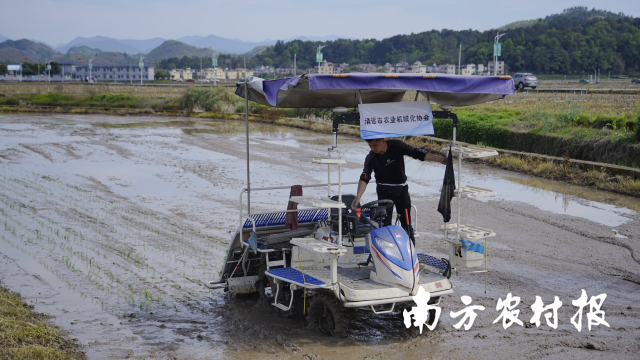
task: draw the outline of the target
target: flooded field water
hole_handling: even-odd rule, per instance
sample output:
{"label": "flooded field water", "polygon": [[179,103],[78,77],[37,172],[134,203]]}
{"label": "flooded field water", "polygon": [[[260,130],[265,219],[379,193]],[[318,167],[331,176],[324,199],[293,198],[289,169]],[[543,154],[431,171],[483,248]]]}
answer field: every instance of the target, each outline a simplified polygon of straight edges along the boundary
{"label": "flooded field water", "polygon": [[[406,332],[398,313],[377,317],[365,312],[355,312],[348,339],[335,340],[305,326],[302,320],[281,318],[273,308],[250,297],[232,298],[222,292],[207,290],[201,282],[217,279],[231,235],[238,225],[238,197],[246,182],[244,123],[223,120],[205,125],[161,126],[163,119],[95,116],[0,116],[0,282],[11,290],[20,292],[38,311],[53,314],[55,323],[78,339],[91,359],[133,358],[222,359],[259,357],[300,359],[449,358],[579,357],[630,358],[640,357],[640,244],[640,199],[533,178],[473,164],[465,164],[461,183],[497,190],[498,196],[463,202],[463,221],[494,230],[499,235],[489,239],[487,292],[482,274],[459,274],[453,277],[456,294],[443,299],[441,323],[435,331],[418,337]],[[330,137],[307,131],[269,125],[251,124],[251,187],[283,186],[327,182],[326,168],[289,159],[289,155],[325,155]],[[442,165],[406,159],[412,201],[418,208],[418,250],[436,255],[443,243],[439,227],[443,219],[436,211],[444,170]],[[563,302],[558,329],[515,326],[506,330],[491,322],[497,317],[496,302],[510,292],[522,298],[520,319],[529,321],[530,306],[539,294],[547,304],[557,295]],[[579,297],[582,288],[592,295],[608,293],[604,307],[610,327],[598,326],[596,332],[578,331],[568,322],[575,311],[570,301]],[[349,163],[343,168],[343,181],[357,181],[368,146],[360,140],[341,139],[339,149]],[[462,309],[461,294],[486,307],[470,331],[455,330],[449,312]],[[252,211],[286,209],[289,190],[252,192]],[[305,195],[326,195],[326,189],[305,188]],[[371,185],[362,201],[376,199]],[[344,186],[345,193],[355,193],[355,185]]]}

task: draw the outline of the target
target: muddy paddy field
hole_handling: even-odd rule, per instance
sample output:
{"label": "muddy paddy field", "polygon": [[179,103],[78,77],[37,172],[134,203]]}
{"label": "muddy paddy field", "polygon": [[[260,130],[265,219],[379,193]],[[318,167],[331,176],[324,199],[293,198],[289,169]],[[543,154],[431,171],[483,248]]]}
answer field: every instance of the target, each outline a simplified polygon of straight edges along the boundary
{"label": "muddy paddy field", "polygon": [[[488,272],[486,290],[484,274],[454,275],[455,294],[443,299],[440,323],[434,331],[419,335],[405,330],[400,313],[376,317],[365,311],[352,314],[349,338],[336,340],[307,327],[302,320],[279,317],[274,308],[251,297],[232,298],[220,290],[210,291],[201,282],[217,280],[230,238],[238,225],[239,192],[246,186],[244,123],[225,120],[202,125],[193,122],[165,127],[161,118],[94,116],[0,116],[0,284],[19,293],[39,312],[52,314],[54,323],[77,339],[90,359],[222,359],[257,358],[303,359],[560,358],[640,358],[640,199],[533,178],[474,164],[465,164],[461,182],[497,190],[498,196],[477,200],[463,200],[463,222],[495,230],[497,236],[488,239]],[[324,155],[331,139],[309,131],[259,124],[251,125],[251,178],[253,188],[325,182],[327,169],[289,159],[291,154]],[[442,218],[436,211],[444,166],[406,159],[409,189],[418,211],[418,250],[435,255],[444,244],[439,228]],[[587,327],[589,307],[584,308],[580,333],[569,321],[578,309],[571,304],[585,289],[589,297],[607,293],[601,309],[609,326]],[[362,140],[342,139],[339,148],[349,162],[343,173],[344,181],[357,181],[368,148]],[[543,317],[540,327],[530,324],[536,295],[548,306],[556,295],[563,304],[558,313],[558,329],[549,327]],[[450,312],[463,310],[462,295],[472,296],[474,305],[484,306],[470,331],[456,330]],[[252,193],[252,211],[286,209],[288,190]],[[522,299],[516,309],[523,324],[504,329],[495,305],[509,293]],[[326,192],[307,188],[304,195],[322,195]],[[376,199],[371,185],[363,201]],[[355,193],[355,186],[346,186],[345,193]]]}

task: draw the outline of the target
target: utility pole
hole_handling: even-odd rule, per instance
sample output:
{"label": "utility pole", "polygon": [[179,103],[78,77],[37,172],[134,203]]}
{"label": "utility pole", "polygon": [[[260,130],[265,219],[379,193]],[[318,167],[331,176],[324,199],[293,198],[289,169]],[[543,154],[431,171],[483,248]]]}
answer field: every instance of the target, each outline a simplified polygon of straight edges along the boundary
{"label": "utility pole", "polygon": [[250,164],[249,149],[250,151],[249,142],[249,134],[248,113],[249,109],[248,96],[248,88],[246,76],[246,55],[244,58],[245,77],[244,81],[245,89],[244,96],[245,94],[245,113],[246,135],[246,139],[247,161],[247,186],[248,204],[247,213],[251,213],[250,200],[250,196],[251,192],[250,185]]}
{"label": "utility pole", "polygon": [[130,61],[130,67],[129,71],[130,69],[129,75],[130,79],[130,83],[132,86],[132,66]]}
{"label": "utility pole", "polygon": [[117,83],[117,66],[115,62],[114,65],[114,83]]}
{"label": "utility pole", "polygon": [[499,39],[503,36],[509,34],[507,33],[499,34],[499,32],[497,32],[494,43],[494,76],[497,76],[497,67],[498,57],[501,56],[501,44],[499,44]]}
{"label": "utility pole", "polygon": [[50,82],[50,74],[51,66],[49,62],[48,61],[48,57],[46,60],[46,65],[47,63],[46,67],[48,71],[48,78],[47,82]]}
{"label": "utility pole", "polygon": [[92,73],[92,66],[93,68],[92,61],[94,59],[89,59],[88,65],[89,75],[89,81],[90,83],[92,79],[91,75]]}
{"label": "utility pole", "polygon": [[459,45],[459,62],[458,71],[458,75],[461,75],[461,42]]}
{"label": "utility pole", "polygon": [[320,72],[320,67],[323,60],[323,56],[321,52],[321,51],[325,46],[319,45],[317,48],[317,52],[316,57],[318,64],[318,75]]}
{"label": "utility pole", "polygon": [[213,80],[214,82],[214,86],[217,86],[217,64],[218,66],[217,52],[214,52],[213,55],[212,60],[212,64],[214,71],[214,76]]}
{"label": "utility pole", "polygon": [[139,66],[141,75],[140,76],[140,83],[142,86],[143,82],[143,77],[144,65],[143,61],[144,57],[140,57],[140,59]]}
{"label": "utility pole", "polygon": [[296,60],[297,55],[298,54],[294,53],[294,77],[297,76],[297,66],[296,62],[297,58]]}
{"label": "utility pole", "polygon": [[200,86],[202,86],[203,79],[202,78],[202,56],[200,56]]}

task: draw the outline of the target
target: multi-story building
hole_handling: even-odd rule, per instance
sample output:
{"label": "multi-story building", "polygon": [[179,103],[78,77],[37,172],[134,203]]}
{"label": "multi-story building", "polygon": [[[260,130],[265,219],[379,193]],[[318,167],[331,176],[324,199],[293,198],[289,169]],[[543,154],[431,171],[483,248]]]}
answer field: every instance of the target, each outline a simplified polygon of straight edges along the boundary
{"label": "multi-story building", "polygon": [[184,80],[188,80],[193,79],[193,72],[191,68],[187,68],[183,70],[180,70],[180,78]]}
{"label": "multi-story building", "polygon": [[475,75],[476,73],[476,65],[474,64],[467,64],[461,67],[461,74],[464,75]]}
{"label": "multi-story building", "polygon": [[439,65],[438,69],[439,71],[438,72],[442,74],[447,74],[454,75],[456,72],[456,65],[449,64],[445,64],[443,65]]}
{"label": "multi-story building", "polygon": [[333,64],[333,73],[336,74],[346,73],[348,71],[349,65],[350,64],[344,63],[340,64]]}
{"label": "multi-story building", "polygon": [[409,64],[406,62],[400,62],[395,65],[392,66],[392,72],[395,73],[402,73],[406,71],[409,67]]}
{"label": "multi-story building", "polygon": [[211,80],[213,79],[220,80],[224,80],[225,78],[225,73],[223,69],[219,68],[209,68],[205,70],[205,79]]}
{"label": "multi-story building", "polygon": [[[135,64],[92,64],[92,70],[88,70],[88,64],[73,64],[75,67],[75,71],[73,75],[73,79],[80,80],[88,78],[90,71],[92,80],[99,81],[154,81],[154,65],[144,65],[144,68],[139,68],[137,63]],[[62,66],[69,67],[70,63],[66,63]]]}
{"label": "multi-story building", "polygon": [[427,71],[427,66],[422,64],[420,61],[415,61],[412,65],[408,66],[404,72],[407,73],[426,73]]}
{"label": "multi-story building", "polygon": [[334,64],[325,60],[321,64],[320,62],[320,66],[315,66],[314,68],[314,72],[318,74],[333,74],[334,72]]}
{"label": "multi-story building", "polygon": [[485,75],[486,71],[486,69],[484,65],[482,64],[477,64],[476,67],[476,74],[479,75]]}
{"label": "multi-story building", "polygon": [[375,72],[377,71],[377,67],[375,65],[371,64],[358,64],[358,68],[365,72]]}
{"label": "multi-story building", "polygon": [[[504,75],[505,72],[504,61],[498,61],[497,64],[497,75]],[[488,75],[494,75],[495,72],[494,67],[494,61],[489,61],[488,64]]]}
{"label": "multi-story building", "polygon": [[254,72],[251,70],[239,68],[234,70],[225,69],[226,77],[226,79],[231,80],[236,80],[241,79],[245,77],[254,76]]}

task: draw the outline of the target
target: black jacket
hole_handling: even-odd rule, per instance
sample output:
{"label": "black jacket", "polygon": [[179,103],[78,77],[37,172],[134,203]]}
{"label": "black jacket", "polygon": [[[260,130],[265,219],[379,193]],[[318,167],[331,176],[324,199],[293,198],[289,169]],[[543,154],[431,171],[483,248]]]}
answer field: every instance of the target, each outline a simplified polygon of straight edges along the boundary
{"label": "black jacket", "polygon": [[419,160],[423,160],[427,151],[415,148],[399,140],[387,140],[388,149],[382,156],[371,151],[365,159],[363,172],[360,179],[368,184],[372,171],[375,173],[375,179],[377,183],[390,184],[402,184],[406,182],[407,178],[405,172],[404,156],[407,155]]}

